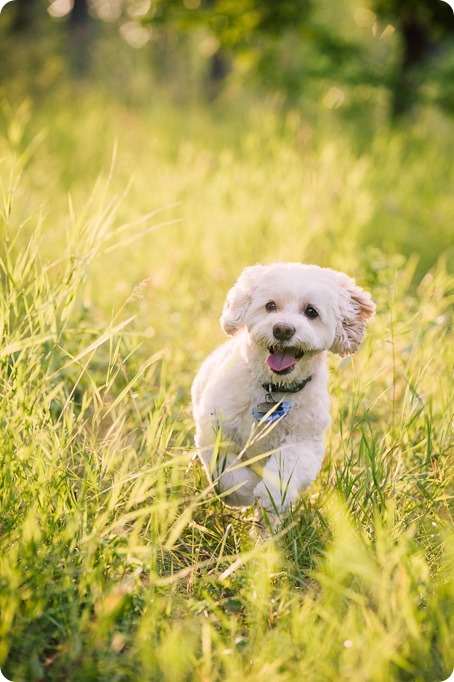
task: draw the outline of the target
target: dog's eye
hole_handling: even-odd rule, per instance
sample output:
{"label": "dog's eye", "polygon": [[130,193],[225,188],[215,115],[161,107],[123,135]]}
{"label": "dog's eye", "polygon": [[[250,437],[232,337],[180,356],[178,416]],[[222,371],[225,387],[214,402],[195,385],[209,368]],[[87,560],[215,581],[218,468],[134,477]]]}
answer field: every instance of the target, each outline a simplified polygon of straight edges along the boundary
{"label": "dog's eye", "polygon": [[277,310],[277,305],[274,301],[270,301],[266,303],[265,307],[267,311],[268,312],[272,312]]}
{"label": "dog's eye", "polygon": [[305,308],[304,313],[305,315],[311,319],[316,319],[319,315],[318,311],[312,306],[310,305]]}

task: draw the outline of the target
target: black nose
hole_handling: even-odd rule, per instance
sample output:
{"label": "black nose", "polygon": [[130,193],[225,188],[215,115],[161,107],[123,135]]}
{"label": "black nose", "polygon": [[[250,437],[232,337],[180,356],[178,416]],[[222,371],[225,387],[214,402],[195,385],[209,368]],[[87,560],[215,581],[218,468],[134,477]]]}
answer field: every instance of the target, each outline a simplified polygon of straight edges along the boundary
{"label": "black nose", "polygon": [[292,338],[295,333],[295,328],[287,323],[276,323],[273,328],[273,334],[276,339],[282,341],[287,341]]}

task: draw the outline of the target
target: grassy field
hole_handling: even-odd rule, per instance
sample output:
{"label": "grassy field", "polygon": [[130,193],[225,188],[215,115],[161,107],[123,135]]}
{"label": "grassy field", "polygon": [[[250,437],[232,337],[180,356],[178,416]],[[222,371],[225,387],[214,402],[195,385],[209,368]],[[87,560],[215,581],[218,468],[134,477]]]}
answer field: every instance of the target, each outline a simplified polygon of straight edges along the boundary
{"label": "grassy field", "polygon": [[[327,110],[316,122],[273,101],[210,108],[194,104],[179,112],[165,98],[133,106],[92,86],[64,82],[46,95],[29,97],[18,87],[2,99],[0,268],[1,402],[0,669],[9,680],[212,681],[290,682],[294,680],[376,682],[445,680],[454,669],[453,552],[448,457],[452,402],[452,346],[449,342],[452,287],[447,249],[454,212],[452,165],[445,152],[454,141],[452,123],[433,110],[421,112],[408,126],[355,136],[355,122]],[[226,292],[245,264],[300,259],[345,270],[372,292],[378,310],[359,353],[348,359],[331,358],[332,421],[324,467],[315,484],[303,495],[277,536],[259,544],[251,540],[252,514],[229,510],[216,498],[195,458],[189,389],[198,364],[223,337],[217,322]]]}

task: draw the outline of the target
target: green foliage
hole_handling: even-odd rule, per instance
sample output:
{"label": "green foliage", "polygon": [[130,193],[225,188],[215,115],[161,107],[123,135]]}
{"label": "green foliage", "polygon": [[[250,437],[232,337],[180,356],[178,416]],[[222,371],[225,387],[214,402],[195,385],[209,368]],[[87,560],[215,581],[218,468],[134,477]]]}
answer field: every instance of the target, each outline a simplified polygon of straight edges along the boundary
{"label": "green foliage", "polygon": [[[185,48],[190,40],[193,53],[201,52],[208,58],[218,58],[223,64],[220,74],[223,78],[231,71],[231,79],[240,79],[248,87],[271,89],[280,93],[292,104],[305,98],[314,83],[356,89],[356,98],[365,89],[364,99],[369,99],[373,90],[376,98],[386,89],[390,102],[390,112],[396,114],[408,113],[414,106],[429,99],[451,113],[454,107],[449,78],[454,20],[451,8],[440,0],[342,0],[334,5],[326,0],[315,3],[305,0],[281,1],[265,0],[156,0],[141,22],[151,29],[151,35],[164,49],[181,51],[186,60]],[[440,97],[432,94],[431,81],[440,82],[439,70],[448,71],[442,79],[444,87]],[[205,73],[213,75],[213,67],[206,66]]]}
{"label": "green foliage", "polygon": [[229,47],[236,47],[249,43],[254,35],[267,34],[280,34],[288,29],[297,27],[303,24],[310,6],[309,0],[287,0],[277,3],[272,0],[247,0],[241,3],[236,0],[189,0],[182,2],[171,0],[158,0],[151,9],[149,16],[149,20],[154,23],[168,24],[177,29],[189,29],[199,26],[206,26],[214,33],[222,45]]}
{"label": "green foliage", "polygon": [[[1,230],[0,253],[0,428],[2,473],[0,479],[0,669],[12,680],[252,680],[285,682],[293,680],[438,681],[448,678],[453,666],[453,560],[449,454],[452,404],[450,317],[452,282],[445,254],[453,205],[448,160],[443,156],[453,132],[442,116],[429,110],[410,128],[357,136],[355,121],[347,122],[340,112],[321,107],[318,122],[269,102],[256,105],[243,99],[221,112],[195,105],[191,111],[176,111],[161,90],[157,103],[127,106],[128,92],[115,99],[89,84],[54,83],[45,94],[3,105],[0,147]],[[280,259],[310,260],[349,271],[371,290],[379,308],[361,349],[353,358],[331,359],[332,424],[323,471],[286,520],[281,533],[260,544],[251,539],[252,513],[229,510],[216,498],[195,458],[188,389],[200,360],[223,338],[216,324],[225,292],[244,265]],[[15,80],[15,93],[28,87]]]}

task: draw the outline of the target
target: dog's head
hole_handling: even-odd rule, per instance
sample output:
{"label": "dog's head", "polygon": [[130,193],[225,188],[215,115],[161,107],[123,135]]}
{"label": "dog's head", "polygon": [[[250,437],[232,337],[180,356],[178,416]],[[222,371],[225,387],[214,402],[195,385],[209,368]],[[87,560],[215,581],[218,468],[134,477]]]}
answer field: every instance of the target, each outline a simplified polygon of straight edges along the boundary
{"label": "dog's head", "polygon": [[252,342],[266,353],[267,363],[273,373],[281,375],[290,374],[304,356],[312,356],[327,349],[341,356],[355,353],[363,337],[367,320],[374,314],[375,306],[369,294],[356,285],[354,280],[343,273],[326,268],[298,263],[279,263],[267,266],[257,265],[246,268],[228,294],[220,320],[225,333],[232,335],[246,326]]}

